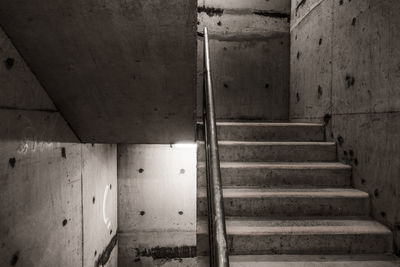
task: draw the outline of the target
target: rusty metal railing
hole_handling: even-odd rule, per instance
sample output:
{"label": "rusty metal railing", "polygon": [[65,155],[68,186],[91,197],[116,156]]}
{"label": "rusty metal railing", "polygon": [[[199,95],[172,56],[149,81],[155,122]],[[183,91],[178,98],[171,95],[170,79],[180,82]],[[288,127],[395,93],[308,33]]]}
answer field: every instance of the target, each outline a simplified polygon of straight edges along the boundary
{"label": "rusty metal railing", "polygon": [[204,28],[204,68],[203,113],[205,148],[207,187],[208,211],[209,245],[210,245],[210,266],[214,267],[229,266],[229,262],[227,246],[227,239],[224,212],[224,208],[222,187],[220,166],[218,146],[216,121],[215,114],[215,107],[210,64],[209,40],[207,28]]}

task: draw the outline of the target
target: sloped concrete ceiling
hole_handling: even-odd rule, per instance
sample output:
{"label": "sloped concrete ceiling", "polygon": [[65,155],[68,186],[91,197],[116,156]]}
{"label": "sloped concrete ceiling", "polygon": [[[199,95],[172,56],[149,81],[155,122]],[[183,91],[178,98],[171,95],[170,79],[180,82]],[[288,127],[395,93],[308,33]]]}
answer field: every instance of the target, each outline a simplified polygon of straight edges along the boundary
{"label": "sloped concrete ceiling", "polygon": [[194,140],[194,130],[196,59],[196,0],[128,0],[124,1],[114,0],[16,0],[14,1],[0,1],[0,24],[24,58],[57,106],[82,141],[87,142],[126,143],[165,143],[182,142]]}

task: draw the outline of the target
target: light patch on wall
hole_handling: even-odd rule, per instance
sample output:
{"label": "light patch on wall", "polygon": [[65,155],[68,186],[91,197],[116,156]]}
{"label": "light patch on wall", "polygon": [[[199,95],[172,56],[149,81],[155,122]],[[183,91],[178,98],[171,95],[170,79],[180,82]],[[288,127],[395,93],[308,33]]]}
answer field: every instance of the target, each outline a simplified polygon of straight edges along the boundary
{"label": "light patch on wall", "polygon": [[197,144],[195,143],[174,143],[176,144],[171,144],[171,147],[180,148],[190,148],[195,149],[197,148]]}
{"label": "light patch on wall", "polygon": [[110,229],[112,225],[112,223],[108,216],[107,217],[106,207],[108,194],[110,191],[111,190],[110,185],[106,185],[104,192],[103,203],[103,219],[105,224],[108,230],[109,229]]}
{"label": "light patch on wall", "polygon": [[[118,204],[119,215],[118,219],[119,241],[119,258],[121,263],[134,261],[141,257],[149,256],[142,251],[155,251],[157,247],[172,251],[176,248],[193,248],[196,244],[196,183],[197,145],[193,143],[180,143],[176,144],[156,145],[118,145],[119,160],[118,165],[118,189],[119,193]],[[188,257],[190,254],[181,256]]]}
{"label": "light patch on wall", "polygon": [[[119,202],[129,206],[119,208],[128,214],[129,218],[126,218],[126,227],[132,230],[146,230],[151,231],[161,229],[184,231],[191,228],[195,221],[196,215],[196,157],[197,145],[193,143],[178,143],[180,144],[160,145],[131,145],[123,146],[127,149],[118,149],[121,156],[121,162],[126,162],[125,166],[119,165],[119,180],[120,198]],[[120,227],[124,227],[124,223],[122,219]],[[128,159],[128,163],[123,159]],[[183,215],[178,213],[182,211]],[[128,192],[122,192],[128,190]]]}

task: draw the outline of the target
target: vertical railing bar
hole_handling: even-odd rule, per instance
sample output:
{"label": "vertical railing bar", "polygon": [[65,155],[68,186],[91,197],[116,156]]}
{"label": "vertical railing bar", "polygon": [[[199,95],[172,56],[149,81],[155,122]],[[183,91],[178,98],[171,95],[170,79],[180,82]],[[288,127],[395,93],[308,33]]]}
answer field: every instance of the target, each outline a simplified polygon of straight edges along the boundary
{"label": "vertical railing bar", "polygon": [[208,213],[210,253],[210,266],[214,267],[229,266],[229,260],[227,248],[227,239],[224,212],[223,194],[222,187],[220,166],[215,113],[215,107],[210,64],[209,41],[207,27],[204,30],[204,61],[205,65],[204,82],[203,116],[204,128],[205,150],[206,163],[207,187]]}

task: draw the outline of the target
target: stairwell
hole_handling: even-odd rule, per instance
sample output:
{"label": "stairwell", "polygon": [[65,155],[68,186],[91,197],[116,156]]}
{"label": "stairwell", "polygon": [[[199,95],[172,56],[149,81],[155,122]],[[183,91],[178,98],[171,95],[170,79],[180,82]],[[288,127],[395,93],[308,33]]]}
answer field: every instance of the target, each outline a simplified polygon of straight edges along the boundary
{"label": "stairwell", "polygon": [[[352,188],[351,177],[352,170],[350,166],[338,162],[335,142],[326,142],[323,124],[299,123],[229,122],[217,123],[227,232],[231,266],[400,266],[400,262],[392,254],[392,232],[386,227],[370,218],[370,202],[369,195],[362,191]],[[198,140],[197,247],[199,266],[207,266],[208,243],[207,206],[204,147],[202,123],[198,123]]]}

